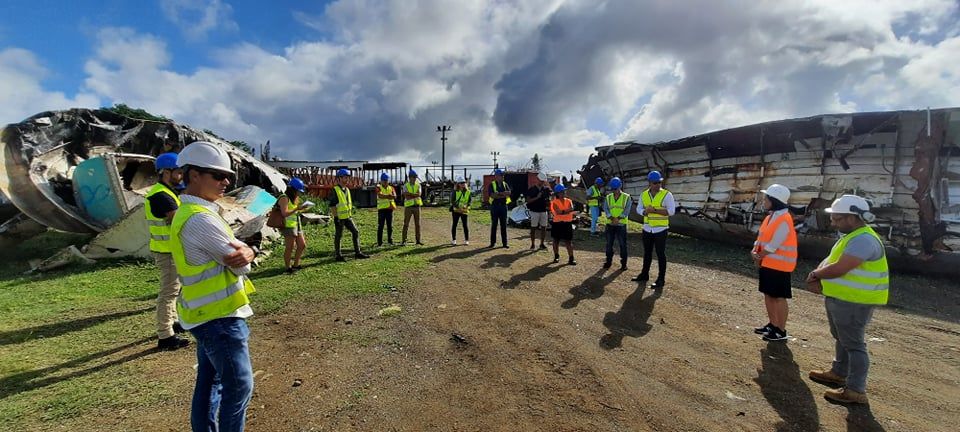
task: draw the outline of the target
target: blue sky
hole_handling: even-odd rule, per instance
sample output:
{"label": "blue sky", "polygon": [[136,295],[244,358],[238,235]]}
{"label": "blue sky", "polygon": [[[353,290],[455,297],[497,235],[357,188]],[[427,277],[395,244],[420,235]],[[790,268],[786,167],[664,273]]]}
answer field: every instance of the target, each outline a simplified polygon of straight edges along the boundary
{"label": "blue sky", "polygon": [[17,122],[40,111],[125,103],[228,138],[260,143],[270,139],[275,153],[287,159],[337,159],[398,160],[421,164],[441,157],[436,125],[452,125],[446,160],[456,163],[489,163],[489,152],[498,150],[507,166],[521,167],[537,152],[549,168],[568,172],[581,166],[595,147],[629,139],[652,142],[765,121],[827,113],[954,106],[960,101],[960,9],[956,0],[846,0],[699,2],[695,9],[687,2],[566,0],[404,0],[268,1],[196,0],[94,1],[6,0],[0,8],[0,123]]}

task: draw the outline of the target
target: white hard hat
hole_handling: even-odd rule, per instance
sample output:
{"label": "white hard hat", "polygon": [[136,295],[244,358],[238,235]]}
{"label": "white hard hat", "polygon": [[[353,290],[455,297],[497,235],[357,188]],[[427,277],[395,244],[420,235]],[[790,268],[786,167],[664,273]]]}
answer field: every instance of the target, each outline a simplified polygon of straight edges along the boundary
{"label": "white hard hat", "polygon": [[774,198],[783,203],[787,204],[791,193],[789,189],[783,185],[777,184],[773,184],[766,189],[760,191],[773,199]]}
{"label": "white hard hat", "polygon": [[539,172],[537,176],[538,180],[542,181],[546,181],[548,180],[548,176],[547,174],[543,172]]}
{"label": "white hard hat", "polygon": [[456,182],[459,183],[466,183],[466,180],[462,177],[458,176],[456,179]]}
{"label": "white hard hat", "polygon": [[873,221],[875,217],[870,211],[870,206],[867,200],[859,196],[847,194],[840,197],[833,202],[830,208],[825,209],[826,213],[837,214],[851,214],[860,216],[864,221],[869,222]]}
{"label": "white hard hat", "polygon": [[221,147],[209,142],[203,141],[196,141],[186,146],[178,155],[178,164],[181,168],[188,165],[203,168],[212,169],[235,174],[231,166],[231,160],[228,153]]}

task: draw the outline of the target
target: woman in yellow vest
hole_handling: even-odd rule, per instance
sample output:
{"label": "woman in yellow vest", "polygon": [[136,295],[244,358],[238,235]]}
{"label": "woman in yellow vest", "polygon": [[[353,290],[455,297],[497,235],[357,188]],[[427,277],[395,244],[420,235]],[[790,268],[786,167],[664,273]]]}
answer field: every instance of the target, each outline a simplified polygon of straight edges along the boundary
{"label": "woman in yellow vest", "polygon": [[464,236],[464,244],[469,246],[469,238],[468,217],[472,200],[471,193],[464,178],[459,178],[455,189],[451,195],[451,203],[450,210],[453,216],[453,221],[451,231],[451,245],[457,245],[457,241],[456,236],[458,223],[462,220],[462,224]]}
{"label": "woman in yellow vest", "polygon": [[550,204],[550,212],[552,213],[553,219],[551,230],[551,235],[553,239],[554,263],[559,263],[560,258],[559,253],[559,242],[564,241],[568,254],[568,265],[576,265],[573,249],[573,222],[575,214],[572,201],[565,196],[565,187],[561,184],[554,186],[554,198]]}
{"label": "woman in yellow vest", "polygon": [[378,228],[377,231],[377,247],[383,246],[383,235],[384,227],[386,227],[388,243],[391,247],[394,243],[392,239],[392,228],[393,212],[397,207],[396,198],[397,200],[396,192],[393,186],[389,184],[390,176],[386,173],[381,173],[380,178],[380,182],[377,187]]}
{"label": "woman in yellow vest", "polygon": [[422,193],[423,191],[421,182],[419,182],[418,175],[415,170],[411,169],[408,174],[408,181],[403,185],[404,209],[404,221],[402,231],[402,244],[406,244],[409,225],[411,218],[414,220],[416,245],[423,245],[421,238],[421,208],[423,204]]}
{"label": "woman in yellow vest", "polygon": [[305,193],[307,187],[301,179],[294,177],[290,181],[286,190],[278,199],[276,205],[284,219],[284,227],[280,230],[285,242],[284,262],[286,269],[286,273],[291,274],[301,269],[300,263],[302,255],[306,247],[305,238],[300,217],[300,213],[307,208],[301,201],[301,194]]}
{"label": "woman in yellow vest", "polygon": [[875,307],[887,304],[889,293],[889,271],[882,238],[867,224],[876,218],[869,210],[869,204],[864,198],[853,195],[843,195],[825,212],[830,213],[832,225],[843,235],[833,247],[830,254],[817,269],[809,274],[806,281],[810,290],[823,293],[825,300],[825,306],[831,333],[836,340],[834,361],[829,369],[811,371],[809,377],[815,381],[842,387],[825,391],[824,397],[840,403],[867,403],[866,386],[869,358],[865,342],[865,329],[872,317]]}
{"label": "woman in yellow vest", "polygon": [[763,335],[763,339],[769,341],[782,341],[787,339],[787,333],[785,329],[788,313],[787,299],[792,298],[791,285],[791,276],[796,267],[798,252],[797,237],[792,216],[787,205],[790,194],[789,188],[778,184],[774,184],[760,192],[764,193],[763,207],[769,213],[762,222],[751,255],[758,268],[759,291],[764,294],[764,301],[769,323],[754,329],[755,333]]}

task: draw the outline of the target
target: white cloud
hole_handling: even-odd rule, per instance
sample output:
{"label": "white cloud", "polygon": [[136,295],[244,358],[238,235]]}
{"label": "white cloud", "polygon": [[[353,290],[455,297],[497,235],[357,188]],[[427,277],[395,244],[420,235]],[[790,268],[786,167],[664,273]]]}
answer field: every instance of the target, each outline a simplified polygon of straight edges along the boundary
{"label": "white cloud", "polygon": [[0,106],[0,124],[15,123],[42,111],[63,109],[69,107],[99,107],[100,101],[97,96],[87,93],[79,93],[72,97],[68,96],[61,92],[54,92],[43,90],[42,81],[49,73],[32,52],[17,48],[0,49],[0,101],[4,101]]}
{"label": "white cloud", "polygon": [[212,31],[219,29],[230,31],[235,31],[239,28],[232,18],[232,6],[220,0],[161,0],[160,5],[165,17],[179,28],[188,39],[203,39]]}

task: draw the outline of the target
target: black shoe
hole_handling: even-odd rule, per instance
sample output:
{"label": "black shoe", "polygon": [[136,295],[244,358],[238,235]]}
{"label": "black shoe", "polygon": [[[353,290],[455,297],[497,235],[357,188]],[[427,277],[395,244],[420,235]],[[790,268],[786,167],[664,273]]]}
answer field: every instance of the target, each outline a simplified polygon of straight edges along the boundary
{"label": "black shoe", "polygon": [[532,250],[535,250],[536,248],[534,244],[531,244],[530,248],[528,249]]}
{"label": "black shoe", "polygon": [[559,263],[560,259],[560,257],[559,255],[555,255],[554,258],[553,262],[555,263]]}
{"label": "black shoe", "polygon": [[772,330],[773,326],[772,323],[767,323],[767,324],[761,327],[755,328],[753,330],[755,334],[760,334],[762,335],[767,333]]}
{"label": "black shoe", "polygon": [[770,331],[763,335],[762,339],[766,341],[785,341],[788,339],[786,331],[775,327],[773,327]]}
{"label": "black shoe", "polygon": [[302,265],[296,265],[292,267],[295,271],[299,271],[303,269]]}
{"label": "black shoe", "polygon": [[571,257],[568,261],[568,265],[575,266],[577,265],[577,262]]}
{"label": "black shoe", "polygon": [[620,267],[620,271],[626,271],[628,268],[626,263],[621,263]]}
{"label": "black shoe", "polygon": [[339,255],[335,257],[335,261],[338,262],[344,262],[347,260],[341,255]]}
{"label": "black shoe", "polygon": [[651,284],[650,288],[655,289],[663,289],[665,284],[663,281],[659,281],[659,280]]}
{"label": "black shoe", "polygon": [[505,249],[509,249],[510,247],[509,245],[505,244],[502,247]]}
{"label": "black shoe", "polygon": [[287,267],[289,268],[286,268],[285,273],[289,275],[289,274],[293,274],[295,273],[295,269],[291,267]]}
{"label": "black shoe", "polygon": [[190,345],[190,341],[186,339],[180,338],[176,336],[160,339],[158,341],[158,349],[162,351],[173,351],[182,348],[186,347]]}
{"label": "black shoe", "polygon": [[608,261],[604,263],[603,268],[605,269],[607,269],[611,268],[612,264],[612,262]]}
{"label": "black shoe", "polygon": [[381,242],[379,242],[375,245],[378,247],[382,247],[383,245],[383,243]]}
{"label": "black shoe", "polygon": [[370,257],[370,256],[365,254],[361,252],[362,253],[356,253],[355,256],[356,259],[366,259]]}
{"label": "black shoe", "polygon": [[388,245],[393,246],[395,246],[395,243],[391,240],[392,241],[388,241]]}
{"label": "black shoe", "polygon": [[631,281],[638,282],[645,281],[649,280],[649,276],[644,274],[641,274],[637,276],[632,278],[631,277]]}
{"label": "black shoe", "polygon": [[416,245],[422,246],[426,244],[422,242],[417,241],[419,242],[416,242]]}
{"label": "black shoe", "polygon": [[494,243],[490,243],[492,244],[488,244],[490,245],[487,247],[492,249],[496,247],[496,244]]}
{"label": "black shoe", "polygon": [[172,327],[172,331],[173,330],[175,334],[180,334],[186,332],[186,331],[181,325],[179,322],[175,322]]}
{"label": "black shoe", "polygon": [[539,247],[539,249],[543,250],[547,249],[547,246],[544,246],[546,245],[541,243]]}

